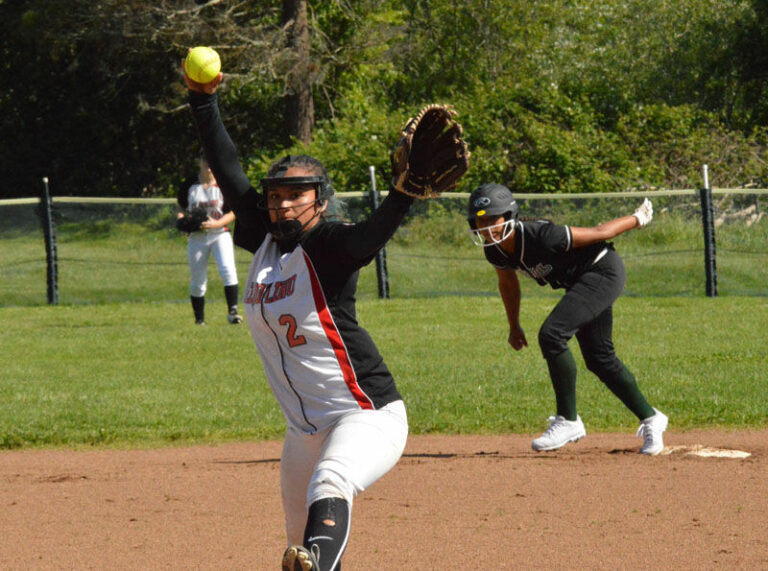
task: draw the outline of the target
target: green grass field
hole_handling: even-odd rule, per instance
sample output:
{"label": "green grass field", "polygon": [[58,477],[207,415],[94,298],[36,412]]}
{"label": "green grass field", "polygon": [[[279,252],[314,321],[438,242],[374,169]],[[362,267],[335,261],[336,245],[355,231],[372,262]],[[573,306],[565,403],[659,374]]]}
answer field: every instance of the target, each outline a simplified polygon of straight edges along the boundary
{"label": "green grass field", "polygon": [[[284,419],[268,387],[247,328],[230,326],[211,309],[209,326],[194,327],[186,303],[123,303],[118,304],[0,309],[3,326],[0,336],[4,366],[0,375],[0,448],[83,446],[145,447],[171,444],[280,437]],[[469,433],[534,432],[542,428],[554,405],[545,365],[535,345],[536,329],[553,302],[545,298],[530,298],[522,311],[532,346],[518,354],[506,346],[506,328],[499,300],[491,297],[446,296],[424,299],[369,300],[359,303],[359,317],[377,342],[407,402],[412,433]],[[673,430],[708,427],[748,428],[765,426],[768,417],[764,396],[768,387],[768,351],[763,340],[768,308],[751,298],[626,298],[617,302],[615,338],[619,354],[634,371],[650,401],[671,416]],[[585,371],[576,351],[581,370],[578,390],[580,411],[590,431],[632,430],[637,422],[603,386]]]}
{"label": "green grass field", "polygon": [[[59,230],[59,306],[46,306],[44,243],[38,230],[0,233],[0,352],[5,366],[0,371],[0,448],[104,446],[131,447],[280,437],[285,422],[268,387],[247,327],[231,327],[225,321],[222,286],[212,262],[209,268],[208,327],[194,327],[189,304],[185,241],[160,215],[143,226],[122,222],[61,223]],[[392,300],[379,301],[373,264],[361,271],[358,309],[361,322],[371,333],[394,374],[407,404],[413,433],[534,433],[543,429],[554,405],[545,364],[536,346],[537,329],[560,294],[524,279],[523,321],[531,347],[517,354],[507,346],[504,313],[496,292],[495,273],[467,238],[460,217],[445,215],[405,226],[387,248]],[[720,298],[705,298],[699,227],[659,216],[651,227],[615,240],[628,268],[627,294],[616,303],[615,339],[619,355],[635,373],[650,402],[670,415],[672,430],[711,427],[742,428],[765,427],[768,417],[764,396],[768,390],[768,350],[765,345],[768,245],[766,226],[726,228],[720,235]],[[580,413],[590,431],[633,430],[637,422],[585,368],[574,344],[580,371],[578,393]],[[237,251],[238,273],[244,279],[250,255]]]}

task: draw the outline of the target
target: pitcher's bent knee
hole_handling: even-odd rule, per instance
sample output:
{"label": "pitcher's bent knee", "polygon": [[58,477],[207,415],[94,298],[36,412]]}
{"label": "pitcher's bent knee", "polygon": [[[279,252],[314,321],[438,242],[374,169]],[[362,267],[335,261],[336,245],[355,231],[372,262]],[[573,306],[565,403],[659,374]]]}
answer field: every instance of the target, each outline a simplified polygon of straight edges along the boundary
{"label": "pitcher's bent knee", "polygon": [[320,468],[313,476],[310,482],[307,493],[307,505],[311,505],[315,502],[320,499],[331,497],[339,497],[344,499],[351,505],[357,492],[356,488],[353,482],[336,471],[328,468]]}

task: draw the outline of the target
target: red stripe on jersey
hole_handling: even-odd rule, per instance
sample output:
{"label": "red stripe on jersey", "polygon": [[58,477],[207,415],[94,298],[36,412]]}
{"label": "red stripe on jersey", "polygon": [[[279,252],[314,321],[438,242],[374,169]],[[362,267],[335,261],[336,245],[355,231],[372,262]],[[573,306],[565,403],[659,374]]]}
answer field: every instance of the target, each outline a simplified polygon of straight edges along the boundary
{"label": "red stripe on jersey", "polygon": [[316,273],[308,255],[304,252],[304,257],[308,268],[315,305],[322,326],[327,338],[331,344],[342,372],[346,385],[361,408],[366,409],[374,409],[372,402],[359,386],[345,346],[331,314],[327,306],[326,300]]}

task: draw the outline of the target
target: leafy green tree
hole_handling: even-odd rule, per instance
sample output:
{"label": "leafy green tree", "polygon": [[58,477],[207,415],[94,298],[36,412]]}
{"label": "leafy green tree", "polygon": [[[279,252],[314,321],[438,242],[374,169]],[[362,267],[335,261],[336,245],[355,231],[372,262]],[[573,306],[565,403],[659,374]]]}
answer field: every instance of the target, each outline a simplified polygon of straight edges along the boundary
{"label": "leafy green tree", "polygon": [[4,21],[10,23],[2,45],[13,87],[0,102],[8,122],[3,125],[3,141],[13,141],[3,152],[3,169],[14,193],[32,194],[41,176],[51,176],[54,192],[70,194],[130,194],[162,192],[194,171],[194,162],[198,153],[196,138],[184,105],[186,91],[182,84],[179,63],[189,46],[210,44],[222,53],[229,87],[221,92],[229,104],[227,118],[232,135],[245,148],[257,140],[289,140],[280,121],[265,122],[261,118],[280,116],[285,112],[285,77],[278,75],[287,50],[277,8],[269,1],[224,2],[217,0],[164,2],[101,0],[96,2],[81,0],[20,0],[1,4]]}
{"label": "leafy green tree", "polygon": [[717,170],[720,185],[765,184],[768,61],[764,29],[768,23],[768,0],[552,0],[546,3],[523,0],[207,0],[0,0],[0,16],[6,24],[0,43],[8,88],[0,92],[0,168],[4,195],[36,195],[42,176],[50,176],[54,193],[109,195],[165,194],[193,172],[198,142],[187,113],[179,62],[191,45],[210,45],[221,53],[226,77],[222,91],[224,119],[253,178],[261,176],[267,164],[285,152],[302,150],[319,156],[333,170],[339,190],[367,188],[369,164],[382,176],[388,171],[388,154],[404,121],[427,102],[452,103],[458,111],[472,152],[472,166],[459,191],[489,180],[503,181],[519,191],[596,192],[648,186],[692,186],[704,161]]}

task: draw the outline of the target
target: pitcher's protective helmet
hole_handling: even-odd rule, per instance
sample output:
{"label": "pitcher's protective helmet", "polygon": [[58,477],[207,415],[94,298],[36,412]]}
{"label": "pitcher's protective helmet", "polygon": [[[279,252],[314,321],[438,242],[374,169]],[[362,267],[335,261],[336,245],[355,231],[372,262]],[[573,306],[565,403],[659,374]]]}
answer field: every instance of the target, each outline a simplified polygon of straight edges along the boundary
{"label": "pitcher's protective helmet", "polygon": [[[488,183],[480,186],[473,191],[469,199],[468,212],[467,218],[470,228],[469,232],[475,244],[487,247],[495,244],[507,238],[513,231],[519,215],[519,207],[511,191],[505,186],[495,183]],[[487,242],[485,237],[489,237],[488,227],[482,230],[477,230],[477,218],[487,216],[504,216],[502,238],[498,241]]]}
{"label": "pitcher's protective helmet", "polygon": [[[271,186],[314,185],[317,189],[317,200],[324,202],[334,194],[334,190],[331,184],[329,176],[325,167],[319,160],[307,155],[288,155],[271,165],[266,177],[262,178],[260,182],[263,193]],[[311,176],[291,177],[285,177],[286,171],[295,165],[317,173]]]}
{"label": "pitcher's protective helmet", "polygon": [[[323,206],[335,193],[325,166],[319,160],[307,155],[288,155],[272,164],[267,174],[260,182],[264,206],[267,210],[267,193],[270,188],[276,186],[314,186],[316,190],[315,204],[318,208]],[[298,220],[279,220],[275,222],[269,222],[269,232],[279,240],[292,240],[298,238],[305,229]],[[304,168],[313,174],[305,176],[284,176],[288,169],[295,166]]]}

